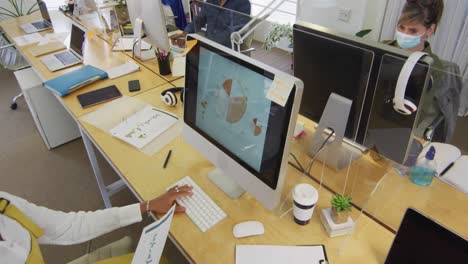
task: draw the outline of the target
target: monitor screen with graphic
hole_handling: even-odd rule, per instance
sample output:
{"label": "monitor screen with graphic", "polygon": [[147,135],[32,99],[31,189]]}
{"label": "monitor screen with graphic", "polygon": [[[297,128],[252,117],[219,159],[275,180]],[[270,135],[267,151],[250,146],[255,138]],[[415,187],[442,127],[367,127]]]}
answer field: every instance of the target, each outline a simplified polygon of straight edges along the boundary
{"label": "monitor screen with graphic", "polygon": [[184,121],[205,138],[272,189],[276,189],[289,125],[295,91],[293,90],[284,108],[265,97],[273,81],[274,75],[268,71],[216,49],[199,41],[187,56],[187,65]]}

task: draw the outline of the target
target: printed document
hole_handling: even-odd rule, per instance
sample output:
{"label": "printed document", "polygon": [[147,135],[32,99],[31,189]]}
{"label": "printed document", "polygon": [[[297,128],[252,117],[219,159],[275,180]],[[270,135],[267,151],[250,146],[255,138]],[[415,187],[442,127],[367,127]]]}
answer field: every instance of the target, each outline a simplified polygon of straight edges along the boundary
{"label": "printed document", "polygon": [[161,219],[150,225],[144,228],[141,236],[133,259],[131,264],[139,264],[143,263],[148,264],[158,264],[162,254],[169,231],[175,209],[175,204]]}

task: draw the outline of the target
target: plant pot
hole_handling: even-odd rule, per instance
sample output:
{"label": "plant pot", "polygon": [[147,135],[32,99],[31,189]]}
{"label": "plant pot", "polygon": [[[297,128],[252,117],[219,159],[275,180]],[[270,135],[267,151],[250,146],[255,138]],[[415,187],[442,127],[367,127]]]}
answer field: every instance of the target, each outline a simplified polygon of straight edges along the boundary
{"label": "plant pot", "polygon": [[349,216],[350,210],[341,211],[341,212],[336,211],[336,209],[332,207],[331,210],[331,216],[335,224],[339,224],[347,222]]}

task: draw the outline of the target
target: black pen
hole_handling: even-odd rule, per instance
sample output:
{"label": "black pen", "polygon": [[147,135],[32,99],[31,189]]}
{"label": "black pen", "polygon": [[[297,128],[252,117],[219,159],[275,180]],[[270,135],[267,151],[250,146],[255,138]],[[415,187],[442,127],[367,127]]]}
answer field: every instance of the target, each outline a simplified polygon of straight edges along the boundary
{"label": "black pen", "polygon": [[456,162],[454,162],[450,163],[441,173],[440,176],[443,176],[449,169],[450,171],[451,166],[452,168],[455,163]]}
{"label": "black pen", "polygon": [[166,157],[163,167],[163,169],[165,169],[171,156],[172,150],[169,150],[169,151]]}

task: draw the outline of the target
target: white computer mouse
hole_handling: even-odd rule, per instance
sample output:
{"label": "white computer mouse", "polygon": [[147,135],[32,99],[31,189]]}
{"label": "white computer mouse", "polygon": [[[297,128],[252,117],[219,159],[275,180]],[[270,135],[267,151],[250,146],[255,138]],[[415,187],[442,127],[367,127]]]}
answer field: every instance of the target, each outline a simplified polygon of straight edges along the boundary
{"label": "white computer mouse", "polygon": [[258,221],[247,221],[236,224],[233,229],[233,234],[235,238],[240,238],[250,236],[260,235],[264,234],[264,227],[262,223]]}

